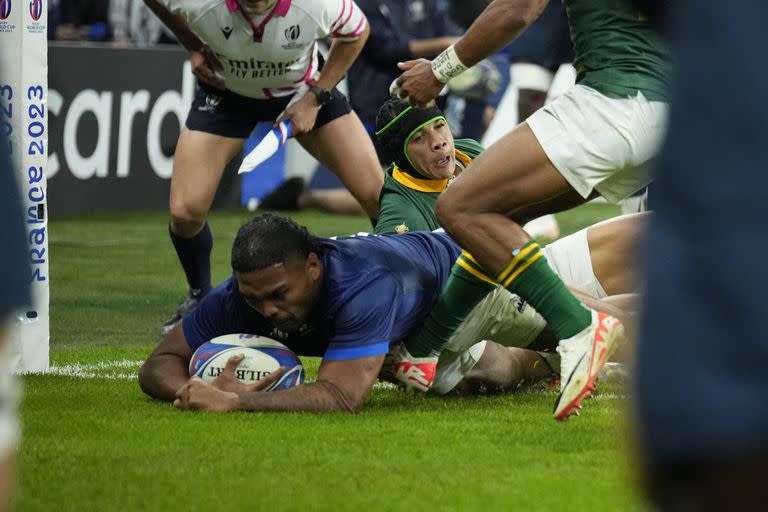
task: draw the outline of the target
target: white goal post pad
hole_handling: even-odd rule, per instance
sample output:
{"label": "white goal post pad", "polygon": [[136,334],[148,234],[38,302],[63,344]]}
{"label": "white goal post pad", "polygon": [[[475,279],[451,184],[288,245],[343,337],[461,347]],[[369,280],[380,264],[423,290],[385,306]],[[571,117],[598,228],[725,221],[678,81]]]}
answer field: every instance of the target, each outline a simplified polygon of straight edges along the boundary
{"label": "white goal post pad", "polygon": [[48,130],[47,35],[47,3],[42,0],[0,0],[0,132],[10,136],[14,169],[17,173],[24,207],[23,213],[27,234],[29,261],[33,275],[31,283],[34,305],[19,313],[11,334],[12,354],[16,361],[15,369],[20,372],[40,372],[49,368],[49,270],[47,192],[45,172],[47,164]]}

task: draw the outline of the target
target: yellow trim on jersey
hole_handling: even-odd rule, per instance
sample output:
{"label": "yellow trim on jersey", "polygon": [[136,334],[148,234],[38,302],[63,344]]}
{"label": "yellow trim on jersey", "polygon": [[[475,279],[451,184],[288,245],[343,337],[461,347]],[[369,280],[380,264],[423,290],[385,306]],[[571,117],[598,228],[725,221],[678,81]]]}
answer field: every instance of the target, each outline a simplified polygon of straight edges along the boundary
{"label": "yellow trim on jersey", "polygon": [[497,283],[502,283],[507,280],[507,276],[521,261],[526,256],[531,252],[540,249],[537,243],[533,243],[520,252],[508,263],[506,267],[499,275],[497,279]]}
{"label": "yellow trim on jersey", "polygon": [[496,287],[498,284],[477,270],[468,263],[460,258],[455,263],[471,274],[477,278],[490,284]]}
{"label": "yellow trim on jersey", "polygon": [[540,251],[533,256],[516,270],[504,283],[503,285],[505,288],[509,286],[514,279],[528,267],[540,257],[544,254]]}
{"label": "yellow trim on jersey", "polygon": [[[484,270],[480,264],[474,259],[470,253],[463,249],[456,263],[461,263],[463,268],[471,267],[477,272],[472,274],[483,280],[493,284],[497,284],[492,277],[487,276]],[[478,277],[478,273],[480,274]]]}
{"label": "yellow trim on jersey", "polygon": [[421,179],[413,177],[402,171],[396,166],[394,166],[392,176],[395,181],[408,188],[418,191],[423,192],[440,193],[444,191],[448,184],[448,179],[437,180]]}
{"label": "yellow trim on jersey", "polygon": [[468,156],[468,155],[457,149],[455,149],[455,157],[462,165],[465,169],[471,162],[472,158]]}
{"label": "yellow trim on jersey", "polygon": [[468,251],[464,250],[462,250],[460,257],[464,257],[470,261],[476,266],[478,270],[482,270],[482,267],[477,261]]}
{"label": "yellow trim on jersey", "polygon": [[[396,166],[394,166],[392,176],[397,182],[406,187],[418,191],[423,192],[442,193],[448,185],[449,179],[438,180],[426,179],[421,179],[413,177],[402,171]],[[462,165],[465,169],[471,163],[472,158],[458,149],[455,149],[455,157]]]}

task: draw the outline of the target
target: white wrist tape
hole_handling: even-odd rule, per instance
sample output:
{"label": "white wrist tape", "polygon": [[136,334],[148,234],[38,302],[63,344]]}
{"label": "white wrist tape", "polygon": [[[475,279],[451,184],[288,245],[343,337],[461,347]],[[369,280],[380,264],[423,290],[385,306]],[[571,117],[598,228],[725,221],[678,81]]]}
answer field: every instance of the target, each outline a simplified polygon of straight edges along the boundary
{"label": "white wrist tape", "polygon": [[456,53],[453,45],[451,45],[432,60],[431,67],[434,74],[438,81],[442,83],[446,83],[463,72],[468,68],[460,60]]}

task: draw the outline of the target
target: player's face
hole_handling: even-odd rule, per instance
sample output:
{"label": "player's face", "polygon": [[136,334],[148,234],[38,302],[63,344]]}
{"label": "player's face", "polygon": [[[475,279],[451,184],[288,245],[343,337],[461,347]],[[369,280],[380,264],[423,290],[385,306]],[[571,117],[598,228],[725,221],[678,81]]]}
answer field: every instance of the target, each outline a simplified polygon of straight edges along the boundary
{"label": "player's face", "polygon": [[295,332],[306,323],[319,297],[322,273],[321,263],[316,254],[311,253],[305,261],[295,260],[250,272],[236,272],[235,274],[241,293],[249,306],[257,311],[282,331],[286,333]]}
{"label": "player's face", "polygon": [[420,129],[412,136],[408,143],[408,153],[411,161],[419,172],[433,179],[444,179],[453,176],[455,169],[455,154],[454,139],[447,124],[444,120],[440,119]]}
{"label": "player's face", "polygon": [[271,9],[277,2],[277,0],[239,0],[239,3],[244,12],[251,17],[263,15]]}

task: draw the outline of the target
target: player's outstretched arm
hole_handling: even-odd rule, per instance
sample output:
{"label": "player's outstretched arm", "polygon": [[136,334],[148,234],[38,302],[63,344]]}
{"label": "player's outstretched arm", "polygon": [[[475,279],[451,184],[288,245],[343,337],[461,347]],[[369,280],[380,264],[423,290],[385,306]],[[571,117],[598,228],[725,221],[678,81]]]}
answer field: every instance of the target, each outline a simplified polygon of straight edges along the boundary
{"label": "player's outstretched arm", "polygon": [[398,95],[402,98],[408,98],[412,104],[424,105],[436,97],[445,83],[465,70],[499,50],[522,33],[531,23],[537,19],[549,0],[495,0],[482,13],[459,40],[431,61],[423,59],[409,61],[398,65],[405,72],[395,81],[399,90]]}
{"label": "player's outstretched arm", "polygon": [[549,0],[495,0],[486,8],[454,46],[458,57],[466,66],[471,66],[497,52],[517,37],[538,18]]}
{"label": "player's outstretched arm", "polygon": [[227,411],[279,411],[323,413],[328,412],[357,412],[361,410],[382,366],[384,355],[348,360],[323,361],[319,371],[317,381],[285,390],[270,392],[257,391],[241,393],[226,392],[215,388],[199,379],[192,379],[180,389],[174,404],[178,408],[186,410]]}
{"label": "player's outstretched arm", "polygon": [[181,323],[178,323],[165,337],[150,355],[139,370],[139,383],[143,392],[156,399],[172,402],[175,398],[177,392],[189,379],[188,367],[192,352],[185,339]]}

